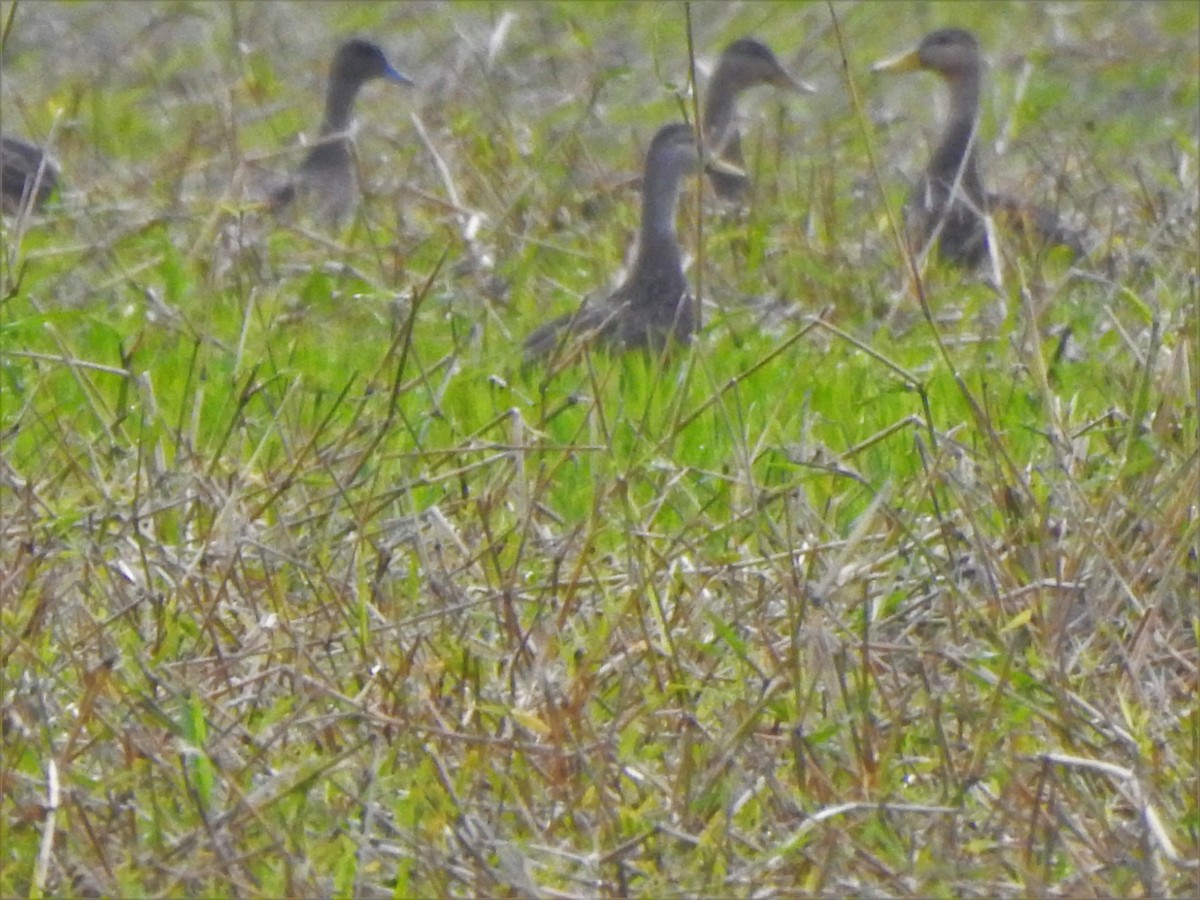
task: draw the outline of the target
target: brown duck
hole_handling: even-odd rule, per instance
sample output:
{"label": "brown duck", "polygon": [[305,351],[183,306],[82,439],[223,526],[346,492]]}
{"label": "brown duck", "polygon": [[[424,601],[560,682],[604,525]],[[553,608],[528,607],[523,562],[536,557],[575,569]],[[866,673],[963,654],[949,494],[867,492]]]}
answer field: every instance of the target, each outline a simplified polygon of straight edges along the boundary
{"label": "brown duck", "polygon": [[331,225],[340,224],[357,204],[358,193],[349,135],[355,101],[362,86],[370,80],[381,78],[411,86],[412,80],[391,66],[380,46],[357,37],[342,44],[335,55],[330,72],[324,115],[317,140],[292,178],[269,191],[272,209],[281,209],[302,196],[310,196],[314,215],[320,220]]}
{"label": "brown duck", "polygon": [[[684,177],[698,167],[702,158],[691,126],[681,123],[664,126],[654,136],[645,159],[639,249],[628,279],[602,302],[585,301],[579,309],[534,330],[525,341],[526,359],[541,358],[568,344],[573,336],[597,341],[614,348],[661,348],[670,340],[687,343],[696,329],[697,317],[693,298],[689,295],[677,237],[675,218]],[[711,164],[730,172],[731,167],[718,161]]]}
{"label": "brown duck", "polygon": [[1065,245],[1077,255],[1084,253],[1080,236],[1060,225],[1054,213],[1019,202],[1013,198],[987,192],[980,177],[977,154],[982,62],[979,44],[974,34],[962,29],[940,29],[925,36],[916,49],[873,66],[874,72],[906,72],[921,69],[934,71],[944,79],[950,91],[950,113],[943,135],[922,177],[914,189],[904,212],[915,251],[922,252],[934,242],[942,259],[969,267],[976,266],[988,256],[986,216],[991,212],[1001,213],[1017,228],[1031,227],[1046,243]]}
{"label": "brown duck", "polygon": [[[757,86],[766,85],[803,93],[815,93],[814,87],[796,79],[785,70],[775,55],[767,45],[753,38],[742,38],[731,43],[722,53],[707,88],[703,113],[705,150],[740,170],[744,167],[739,131],[735,123],[737,101],[742,93]],[[715,193],[724,200],[735,200],[742,198],[748,190],[749,182],[746,176],[712,170],[708,174]]]}

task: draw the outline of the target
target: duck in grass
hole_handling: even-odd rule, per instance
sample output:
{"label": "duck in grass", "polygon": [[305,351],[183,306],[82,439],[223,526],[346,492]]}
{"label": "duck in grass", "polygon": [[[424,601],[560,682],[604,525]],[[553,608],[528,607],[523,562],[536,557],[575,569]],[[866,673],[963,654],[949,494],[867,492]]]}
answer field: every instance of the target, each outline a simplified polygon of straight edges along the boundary
{"label": "duck in grass", "polygon": [[40,148],[26,141],[7,135],[0,135],[0,200],[4,214],[16,216],[26,209],[39,209],[47,202],[58,186],[59,169]]}
{"label": "duck in grass", "polygon": [[[743,38],[730,43],[722,53],[707,87],[703,112],[704,143],[707,150],[739,170],[744,168],[739,131],[736,125],[736,108],[738,99],[742,93],[757,86],[768,85],[801,93],[815,93],[815,88],[795,78],[785,70],[771,49],[765,44],[753,38]],[[749,179],[745,176],[710,169],[708,175],[715,194],[725,200],[741,200],[749,190]]]}
{"label": "duck in grass", "polygon": [[971,32],[960,29],[942,29],[927,34],[916,49],[875,65],[872,72],[905,72],[929,69],[942,77],[950,91],[949,120],[923,176],[912,192],[905,213],[914,250],[922,254],[934,244],[941,259],[967,267],[975,267],[989,255],[986,216],[991,212],[1000,212],[1017,229],[1036,231],[1046,243],[1065,245],[1077,255],[1084,253],[1080,236],[1059,224],[1056,214],[1018,201],[1013,198],[987,192],[980,177],[977,155],[982,62],[978,40]]}
{"label": "duck in grass", "polygon": [[[697,311],[683,269],[675,222],[684,177],[699,167],[702,159],[696,137],[689,124],[679,123],[662,127],[655,135],[646,154],[642,184],[642,209],[638,253],[628,278],[613,294],[599,302],[586,301],[574,312],[561,317],[531,332],[524,345],[526,358],[531,361],[565,350],[574,338],[597,341],[615,349],[639,348],[662,349],[669,340],[688,344],[697,326]],[[730,165],[717,159],[708,164],[731,174],[739,174]]]}
{"label": "duck in grass", "polygon": [[307,196],[315,217],[327,225],[336,226],[345,220],[357,203],[358,192],[349,134],[355,101],[362,86],[369,81],[381,78],[404,85],[412,85],[413,81],[392,66],[378,45],[358,38],[345,41],[336,53],[331,67],[324,114],[318,137],[293,177],[268,191],[272,210],[280,210]]}

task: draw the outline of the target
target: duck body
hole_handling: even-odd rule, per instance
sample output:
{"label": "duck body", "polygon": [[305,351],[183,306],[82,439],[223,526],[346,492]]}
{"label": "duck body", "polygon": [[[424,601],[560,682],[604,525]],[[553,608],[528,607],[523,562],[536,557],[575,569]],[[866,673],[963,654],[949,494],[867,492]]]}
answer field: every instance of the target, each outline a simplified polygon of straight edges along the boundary
{"label": "duck body", "polygon": [[[740,134],[735,122],[738,97],[746,91],[759,85],[771,85],[788,90],[810,93],[815,89],[797,80],[786,71],[770,48],[762,42],[752,38],[743,38],[730,43],[722,53],[706,90],[703,117],[705,147],[720,159],[739,169],[745,165],[740,145]],[[724,200],[737,200],[743,198],[749,189],[749,179],[743,174],[710,170],[708,176],[715,193]]]}
{"label": "duck body", "polygon": [[670,340],[688,344],[697,326],[695,303],[689,293],[676,231],[675,219],[684,177],[698,167],[701,154],[690,126],[681,123],[663,126],[653,138],[645,160],[639,250],[629,277],[613,294],[599,302],[585,301],[577,311],[560,317],[533,331],[524,343],[527,360],[549,355],[575,335],[617,349],[645,348],[660,349]]}
{"label": "duck body", "polygon": [[0,200],[4,214],[17,215],[25,208],[40,209],[49,199],[57,188],[60,174],[59,169],[40,148],[29,142],[7,135],[0,135]]}
{"label": "duck body", "polygon": [[988,254],[986,217],[990,199],[983,185],[974,147],[977,124],[976,116],[951,121],[925,173],[915,189],[907,207],[906,214],[922,246],[936,237],[939,258],[972,268],[982,262]]}
{"label": "duck body", "polygon": [[273,209],[282,209],[302,195],[312,197],[314,216],[328,224],[336,225],[345,219],[357,204],[358,192],[349,135],[355,101],[363,85],[373,79],[382,78],[406,85],[413,84],[412,80],[394,68],[376,44],[357,38],[343,42],[335,55],[329,78],[324,115],[317,140],[292,178],[270,192]]}

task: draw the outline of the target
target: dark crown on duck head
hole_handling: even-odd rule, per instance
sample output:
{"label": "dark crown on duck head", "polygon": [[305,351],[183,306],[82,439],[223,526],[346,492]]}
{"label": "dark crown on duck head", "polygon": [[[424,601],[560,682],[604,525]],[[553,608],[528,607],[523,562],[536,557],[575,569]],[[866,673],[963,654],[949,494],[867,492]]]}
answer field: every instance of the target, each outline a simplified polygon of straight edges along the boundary
{"label": "dark crown on duck head", "polygon": [[646,153],[646,163],[648,170],[651,166],[659,173],[663,172],[665,167],[685,173],[693,171],[703,166],[707,171],[736,176],[745,177],[745,172],[735,165],[714,157],[702,155],[695,133],[689,124],[680,122],[662,126],[655,134]]}
{"label": "dark crown on duck head", "polygon": [[333,79],[361,83],[377,78],[384,78],[404,84],[413,84],[412,80],[392,66],[379,46],[363,39],[355,38],[343,43],[338,50],[333,62],[331,75]]}
{"label": "dark crown on duck head", "polygon": [[[689,124],[680,122],[663,126],[654,134],[645,157],[647,169],[653,168],[656,173],[661,173],[668,169],[677,170],[686,174],[701,167],[710,172],[744,178],[746,173],[738,166],[707,154],[702,155],[695,133]],[[647,186],[643,185],[644,192]]]}
{"label": "dark crown on duck head", "polygon": [[977,68],[979,63],[979,43],[971,32],[961,29],[941,29],[928,34],[922,41],[917,51],[923,66],[942,73],[949,76],[973,68]]}
{"label": "dark crown on duck head", "polygon": [[768,46],[761,41],[757,41],[751,37],[740,37],[724,49],[725,53],[736,58],[747,60],[756,60],[766,66],[779,67],[779,60]]}
{"label": "dark crown on duck head", "polygon": [[697,161],[699,160],[695,135],[691,127],[685,123],[674,123],[662,127],[655,135],[651,142],[648,155],[655,156],[665,152],[669,149],[677,151],[689,148]]}
{"label": "dark crown on duck head", "polygon": [[927,34],[916,48],[898,56],[879,62],[872,67],[872,72],[885,72],[902,73],[923,69],[933,71],[954,82],[964,77],[970,81],[977,81],[980,75],[980,49],[978,41],[972,33],[962,29],[952,28],[938,30]]}
{"label": "dark crown on duck head", "polygon": [[728,45],[721,55],[718,66],[730,70],[727,75],[737,82],[737,88],[744,88],[759,84],[771,84],[778,87],[811,92],[809,87],[799,82],[787,72],[771,49],[765,44],[753,38],[741,38]]}

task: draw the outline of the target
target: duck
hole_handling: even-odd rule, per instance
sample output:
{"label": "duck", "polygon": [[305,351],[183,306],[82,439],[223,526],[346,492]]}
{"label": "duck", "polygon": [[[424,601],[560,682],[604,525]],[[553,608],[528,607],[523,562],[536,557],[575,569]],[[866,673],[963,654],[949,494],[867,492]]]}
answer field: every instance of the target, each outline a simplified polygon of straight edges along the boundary
{"label": "duck", "polygon": [[60,169],[41,148],[25,140],[8,135],[0,135],[0,202],[4,214],[15,216],[25,209],[41,209],[59,186]]}
{"label": "duck", "polygon": [[906,220],[914,242],[920,250],[935,241],[940,258],[968,267],[979,265],[988,254],[987,223],[988,198],[979,173],[977,143],[982,67],[979,43],[972,33],[962,29],[948,28],[934,31],[925,36],[916,49],[873,65],[872,72],[908,72],[922,69],[934,71],[944,79],[950,91],[950,112],[942,137],[921,179],[914,189],[905,210]]}
{"label": "duck", "polygon": [[277,212],[291,205],[302,196],[311,196],[314,216],[329,225],[336,225],[345,220],[357,203],[358,192],[349,134],[355,101],[361,88],[369,81],[382,78],[405,86],[413,86],[413,80],[392,66],[382,49],[376,44],[360,38],[353,38],[342,43],[334,56],[330,71],[324,114],[317,139],[292,177],[269,190],[269,207]]}
{"label": "duck", "polygon": [[[675,222],[684,177],[701,166],[701,152],[694,130],[686,122],[662,126],[651,140],[644,162],[641,217],[637,255],[627,278],[610,296],[598,302],[586,301],[574,312],[566,314],[534,330],[524,342],[525,359],[531,362],[567,347],[573,337],[596,342],[615,350],[636,348],[662,350],[668,342],[689,343],[697,327],[696,301],[689,294]],[[708,164],[735,175],[734,167],[715,159]]]}
{"label": "duck", "polygon": [[[702,121],[705,148],[713,155],[739,170],[745,167],[740,145],[740,134],[736,124],[736,107],[740,95],[751,88],[770,85],[781,89],[808,94],[815,93],[815,88],[788,73],[769,46],[755,38],[745,37],[732,42],[722,52],[706,90]],[[749,189],[749,178],[710,168],[707,174],[715,194],[723,200],[736,201],[744,199]]]}
{"label": "duck", "polygon": [[949,116],[940,140],[904,211],[914,249],[922,254],[933,243],[941,259],[968,268],[976,266],[989,256],[987,215],[1000,212],[1016,230],[1035,230],[1045,242],[1065,246],[1076,256],[1084,254],[1081,236],[1061,224],[1055,213],[985,189],[980,173],[977,149],[983,63],[979,41],[972,32],[957,28],[945,28],[928,33],[913,50],[875,64],[871,71],[894,73],[927,70],[940,75],[950,90]]}

